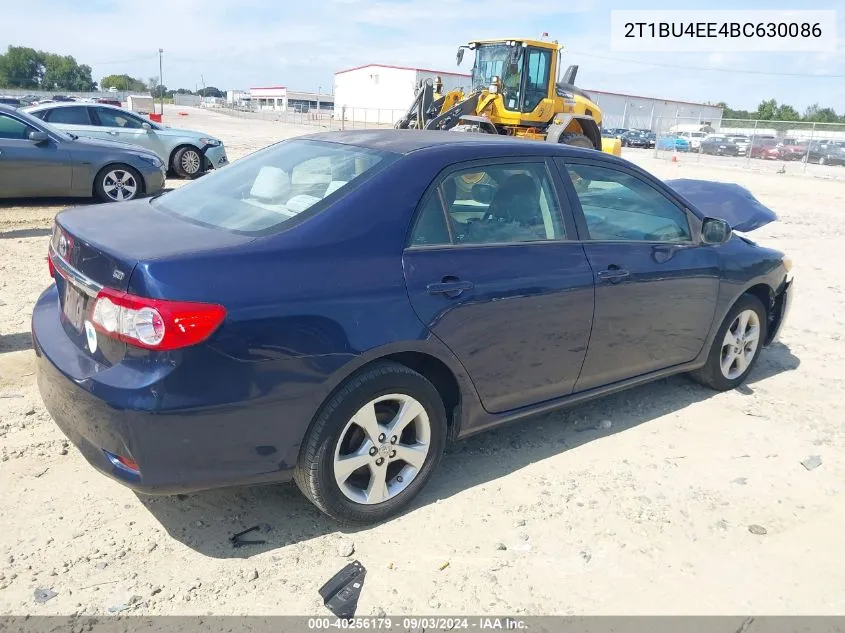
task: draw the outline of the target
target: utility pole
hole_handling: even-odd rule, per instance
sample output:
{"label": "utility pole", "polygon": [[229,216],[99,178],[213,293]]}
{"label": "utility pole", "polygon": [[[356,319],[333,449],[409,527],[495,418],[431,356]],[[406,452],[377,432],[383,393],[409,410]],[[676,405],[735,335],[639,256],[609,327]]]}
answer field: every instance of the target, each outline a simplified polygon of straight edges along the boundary
{"label": "utility pole", "polygon": [[316,118],[319,119],[320,117],[320,100],[321,86],[318,86],[317,96],[316,101],[316,111],[317,109]]}
{"label": "utility pole", "polygon": [[164,98],[164,91],[162,67],[162,60],[163,48],[158,48],[159,56],[160,75],[159,80],[160,102],[160,111],[163,116]]}

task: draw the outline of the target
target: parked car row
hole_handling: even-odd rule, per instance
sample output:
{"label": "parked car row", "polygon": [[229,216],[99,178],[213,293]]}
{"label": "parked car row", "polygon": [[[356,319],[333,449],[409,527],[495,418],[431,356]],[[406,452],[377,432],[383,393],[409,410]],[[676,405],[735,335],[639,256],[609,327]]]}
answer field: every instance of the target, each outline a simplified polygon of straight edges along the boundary
{"label": "parked car row", "polygon": [[96,197],[105,202],[121,202],[159,192],[164,186],[167,173],[189,179],[196,178],[211,169],[219,169],[229,164],[223,141],[201,132],[166,127],[125,109],[100,102],[72,102],[53,102],[27,107],[0,105],[0,198],[35,197]]}

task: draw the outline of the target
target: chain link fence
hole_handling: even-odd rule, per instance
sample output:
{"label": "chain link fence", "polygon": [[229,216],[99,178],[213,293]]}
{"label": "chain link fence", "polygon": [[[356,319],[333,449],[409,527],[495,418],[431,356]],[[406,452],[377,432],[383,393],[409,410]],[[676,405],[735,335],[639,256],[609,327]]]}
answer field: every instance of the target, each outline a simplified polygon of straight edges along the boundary
{"label": "chain link fence", "polygon": [[655,157],[674,161],[778,173],[797,173],[845,180],[845,124],[789,121],[723,119],[710,126],[702,125],[700,119],[669,117],[655,120],[656,143],[653,152]]}

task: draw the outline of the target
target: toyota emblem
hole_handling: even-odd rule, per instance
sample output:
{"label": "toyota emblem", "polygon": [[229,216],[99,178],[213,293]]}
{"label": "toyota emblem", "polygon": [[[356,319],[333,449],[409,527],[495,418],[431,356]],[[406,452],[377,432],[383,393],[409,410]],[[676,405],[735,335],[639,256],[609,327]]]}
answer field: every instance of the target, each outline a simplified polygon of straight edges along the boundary
{"label": "toyota emblem", "polygon": [[68,241],[64,235],[60,235],[59,240],[58,247],[59,253],[63,258],[67,258],[68,245]]}

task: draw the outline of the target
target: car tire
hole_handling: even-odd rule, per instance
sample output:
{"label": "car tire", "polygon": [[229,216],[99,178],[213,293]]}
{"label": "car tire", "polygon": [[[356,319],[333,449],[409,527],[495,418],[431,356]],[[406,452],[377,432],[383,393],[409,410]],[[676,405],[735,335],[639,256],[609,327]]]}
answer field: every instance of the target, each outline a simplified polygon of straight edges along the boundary
{"label": "car tire", "polygon": [[120,202],[132,200],[142,196],[144,192],[144,181],[139,172],[130,166],[123,164],[113,164],[105,167],[99,171],[95,178],[94,185],[94,195],[103,202]]}
{"label": "car tire", "polygon": [[577,147],[581,147],[591,149],[601,149],[595,147],[590,139],[585,135],[578,133],[569,133],[561,135],[559,142],[560,144],[569,145]]}
{"label": "car tire", "polygon": [[821,165],[825,165],[827,161],[825,156],[820,156],[818,160],[818,164]]}
{"label": "car tire", "polygon": [[[742,295],[728,313],[716,334],[705,365],[699,369],[690,373],[690,377],[697,382],[714,390],[723,391],[733,389],[744,382],[756,363],[767,336],[767,316],[763,305],[757,297],[749,294]],[[753,348],[749,343],[754,340]]]}
{"label": "car tire", "polygon": [[185,146],[177,150],[173,155],[171,167],[175,174],[180,177],[186,179],[193,179],[203,174],[205,170],[204,168],[205,158],[200,150],[192,146]]}
{"label": "car tire", "polygon": [[[323,406],[305,437],[294,473],[294,480],[305,496],[323,512],[343,525],[375,524],[401,513],[424,487],[440,460],[447,440],[446,411],[438,391],[425,377],[403,365],[385,361],[367,368],[347,381]],[[408,424],[394,436],[390,435],[391,426],[403,420]],[[401,452],[413,457],[412,461],[403,461]],[[403,418],[398,411],[409,412]]]}

